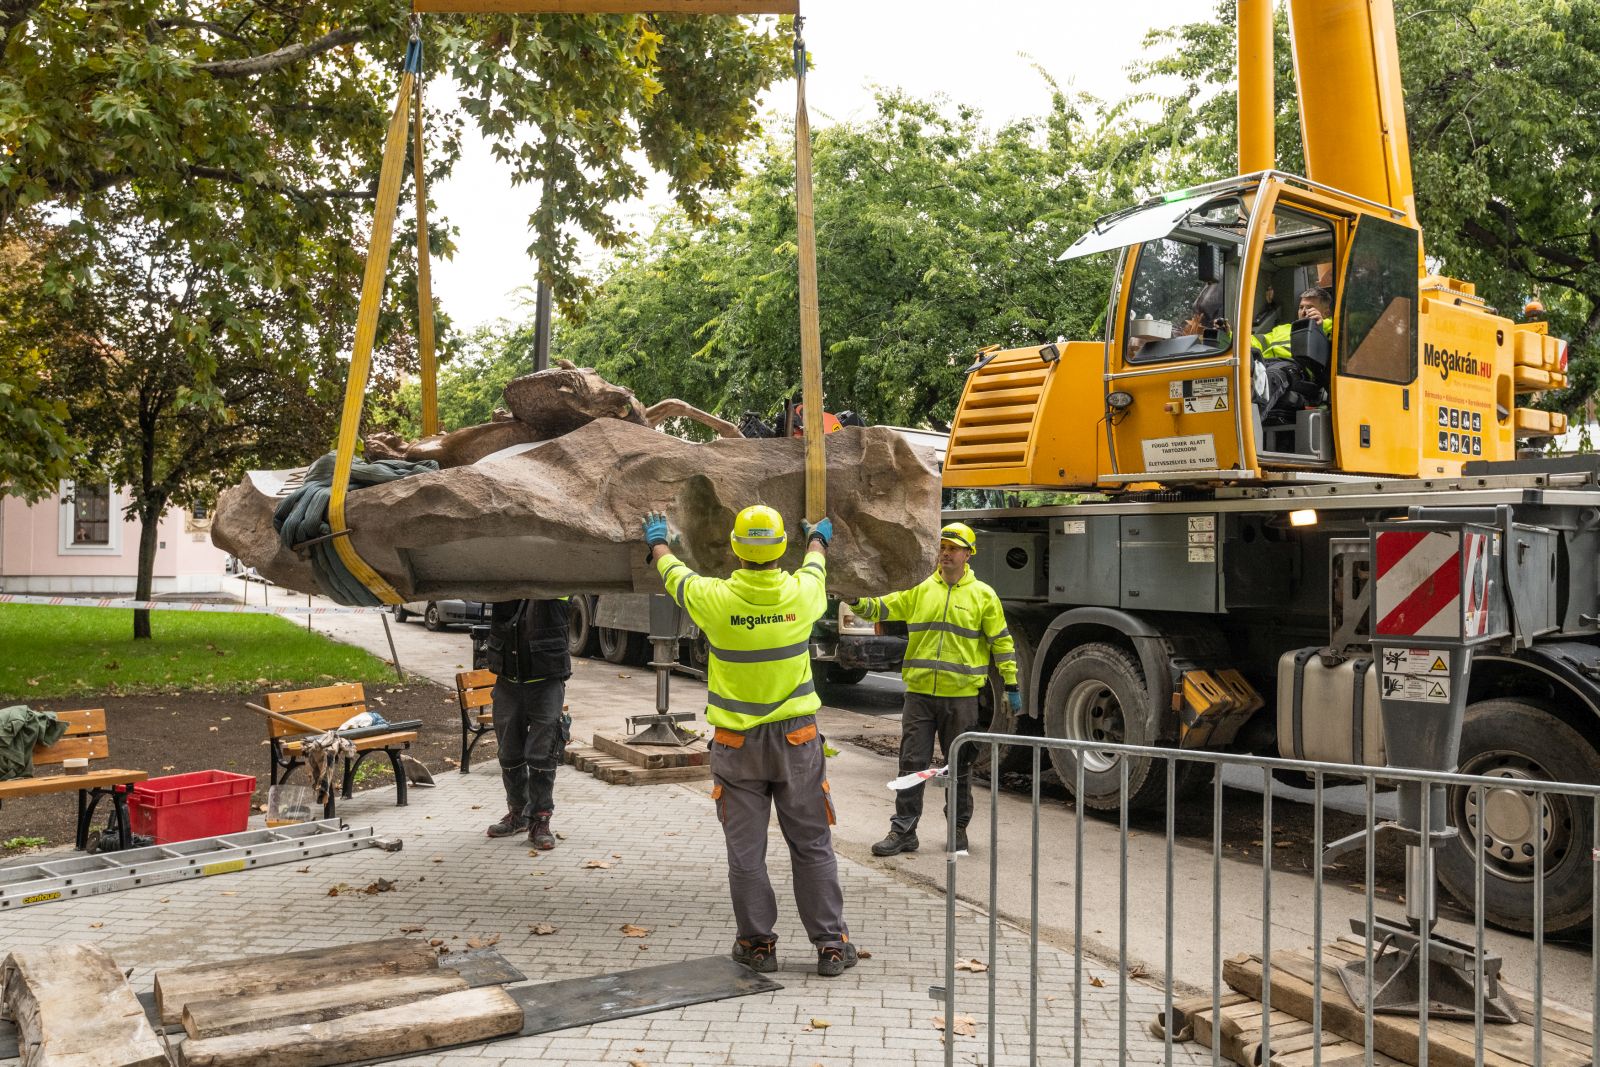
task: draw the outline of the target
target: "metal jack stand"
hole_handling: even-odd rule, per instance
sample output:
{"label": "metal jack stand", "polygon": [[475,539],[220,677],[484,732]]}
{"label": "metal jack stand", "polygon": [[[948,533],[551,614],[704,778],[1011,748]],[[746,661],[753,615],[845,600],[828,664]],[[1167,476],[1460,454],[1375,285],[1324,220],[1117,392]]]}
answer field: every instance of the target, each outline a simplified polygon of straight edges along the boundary
{"label": "metal jack stand", "polygon": [[653,654],[650,666],[656,671],[656,712],[652,714],[632,715],[627,718],[631,744],[685,747],[695,738],[676,724],[695,720],[693,712],[670,712],[670,676],[676,665],[678,644],[684,620],[684,612],[670,597],[662,594],[653,594],[650,598],[650,638]]}
{"label": "metal jack stand", "polygon": [[[1515,531],[1507,512],[1470,515],[1412,509],[1411,520],[1371,523],[1373,574],[1372,643],[1380,668],[1382,721],[1389,766],[1451,773],[1457,766],[1473,647],[1508,637],[1506,571],[1502,563],[1502,545]],[[1368,960],[1353,961],[1340,969],[1341,979],[1354,1004],[1371,1004],[1374,1013],[1434,1016],[1473,1019],[1480,986],[1485,1021],[1517,1023],[1518,1011],[1497,985],[1502,960],[1460,941],[1432,932],[1437,920],[1433,853],[1457,834],[1447,823],[1447,801],[1443,785],[1403,780],[1398,787],[1399,822],[1371,830],[1398,832],[1407,836],[1405,921],[1376,917],[1371,927],[1352,919],[1352,929],[1375,942],[1369,990]],[[1361,842],[1349,839],[1333,844],[1325,859],[1346,853]],[[1497,520],[1496,527],[1465,520]]]}

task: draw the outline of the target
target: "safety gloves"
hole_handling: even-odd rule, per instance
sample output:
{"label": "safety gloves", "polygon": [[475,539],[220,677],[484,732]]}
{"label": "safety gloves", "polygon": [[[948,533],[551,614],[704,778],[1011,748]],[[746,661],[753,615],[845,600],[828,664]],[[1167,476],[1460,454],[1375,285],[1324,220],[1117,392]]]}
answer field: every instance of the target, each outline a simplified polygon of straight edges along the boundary
{"label": "safety gloves", "polygon": [[651,512],[644,517],[643,522],[644,535],[648,545],[652,547],[659,544],[664,545],[668,544],[669,532],[666,516],[658,512]]}
{"label": "safety gloves", "polygon": [[830,519],[823,517],[814,525],[802,520],[802,529],[808,541],[813,538],[821,540],[825,548],[830,545],[833,535],[833,528]]}
{"label": "safety gloves", "polygon": [[1006,686],[1006,694],[1010,709],[1015,714],[1020,714],[1022,710],[1022,700],[1019,687],[1015,686]]}

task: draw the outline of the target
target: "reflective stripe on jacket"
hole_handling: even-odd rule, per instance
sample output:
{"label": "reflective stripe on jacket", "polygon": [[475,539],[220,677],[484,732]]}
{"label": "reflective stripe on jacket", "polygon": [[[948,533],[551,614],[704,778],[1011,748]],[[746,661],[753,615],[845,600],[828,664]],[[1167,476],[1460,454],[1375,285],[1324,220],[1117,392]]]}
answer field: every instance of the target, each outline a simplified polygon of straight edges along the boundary
{"label": "reflective stripe on jacket", "polygon": [[955,586],[948,586],[937,570],[919,585],[881,597],[865,598],[850,607],[859,616],[870,621],[905,620],[909,638],[902,669],[903,681],[910,692],[936,696],[971,696],[982,690],[992,662],[1007,685],[1017,685],[1017,668],[1013,639],[1008,632],[1000,600],[991,587],[975,578],[969,566]]}
{"label": "reflective stripe on jacket", "polygon": [[739,731],[812,713],[820,707],[811,672],[809,646],[813,625],[826,611],[825,556],[811,551],[794,574],[777,569],[740,568],[728,579],[700,576],[670,553],[656,562],[668,594],[685,609],[706,637],[709,652],[707,720],[711,725]]}

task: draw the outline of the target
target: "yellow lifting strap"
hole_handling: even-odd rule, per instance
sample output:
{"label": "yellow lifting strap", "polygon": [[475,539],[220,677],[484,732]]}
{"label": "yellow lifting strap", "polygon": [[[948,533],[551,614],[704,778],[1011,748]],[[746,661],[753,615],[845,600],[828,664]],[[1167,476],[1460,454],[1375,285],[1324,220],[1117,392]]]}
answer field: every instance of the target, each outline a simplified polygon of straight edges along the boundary
{"label": "yellow lifting strap", "polygon": [[824,449],[825,418],[821,364],[817,274],[812,186],[810,132],[805,90],[806,55],[802,32],[803,19],[795,17],[794,61],[797,86],[796,123],[796,166],[800,341],[806,483],[805,518],[813,523],[826,515],[826,473]]}
{"label": "yellow lifting strap", "polygon": [[421,368],[421,433],[424,438],[439,433],[437,395],[437,366],[434,325],[434,310],[431,289],[430,246],[427,219],[423,95],[423,79],[418,75],[415,81],[413,167],[416,192],[418,336]]}
{"label": "yellow lifting strap", "polygon": [[359,431],[388,262],[393,227],[403,172],[411,103],[421,67],[421,42],[414,37],[409,44],[393,115],[387,130],[349,372],[343,403],[328,516],[332,542],[339,557],[353,577],[387,605],[403,602],[397,591],[362,559],[351,543],[345,512],[348,485]]}

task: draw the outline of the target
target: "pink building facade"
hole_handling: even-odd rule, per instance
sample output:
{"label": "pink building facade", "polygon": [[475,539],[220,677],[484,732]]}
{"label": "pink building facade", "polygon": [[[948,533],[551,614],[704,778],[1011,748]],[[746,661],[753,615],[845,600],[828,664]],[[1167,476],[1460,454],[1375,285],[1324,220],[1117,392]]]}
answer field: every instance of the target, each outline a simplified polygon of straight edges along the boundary
{"label": "pink building facade", "polygon": [[[131,595],[136,589],[139,525],[121,518],[128,498],[110,484],[63,482],[57,495],[32,505],[13,497],[0,498],[0,591],[16,594]],[[160,594],[217,592],[225,589],[227,555],[210,544],[210,517],[170,508],[160,525],[154,571],[153,593]]]}

